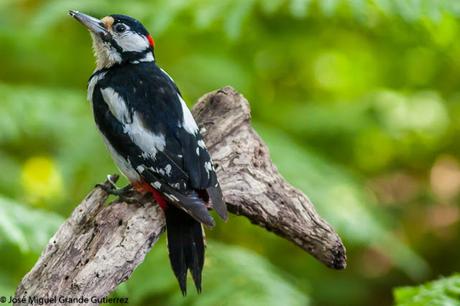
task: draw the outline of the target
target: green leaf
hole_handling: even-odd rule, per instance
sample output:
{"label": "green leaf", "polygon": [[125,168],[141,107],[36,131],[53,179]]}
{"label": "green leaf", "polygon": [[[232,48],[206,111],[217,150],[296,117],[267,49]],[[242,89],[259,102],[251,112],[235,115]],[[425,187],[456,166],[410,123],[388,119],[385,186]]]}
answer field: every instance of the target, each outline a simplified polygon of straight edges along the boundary
{"label": "green leaf", "polygon": [[394,290],[395,306],[460,306],[460,274],[456,274],[447,278],[443,278],[415,287],[402,287]]}
{"label": "green leaf", "polygon": [[30,252],[39,253],[58,228],[63,221],[63,218],[55,213],[47,212],[23,206],[11,200],[1,197],[0,198],[0,244],[7,243],[17,246],[23,253]]}

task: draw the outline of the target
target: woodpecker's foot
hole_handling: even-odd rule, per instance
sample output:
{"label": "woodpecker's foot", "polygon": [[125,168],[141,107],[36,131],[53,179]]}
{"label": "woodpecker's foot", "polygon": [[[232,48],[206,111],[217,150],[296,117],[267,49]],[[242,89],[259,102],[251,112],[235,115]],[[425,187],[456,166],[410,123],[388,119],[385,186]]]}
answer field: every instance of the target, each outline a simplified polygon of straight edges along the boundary
{"label": "woodpecker's foot", "polygon": [[136,197],[131,184],[121,188],[117,188],[115,185],[109,186],[101,184],[97,184],[96,186],[101,188],[106,192],[109,194],[113,195],[118,196],[120,201],[130,204],[140,203],[139,202],[139,197]]}
{"label": "woodpecker's foot", "polygon": [[96,187],[99,187],[108,193],[112,195],[115,195],[120,197],[124,196],[129,193],[133,190],[133,186],[129,183],[126,187],[118,188],[115,183],[115,182],[117,178],[114,178],[111,174],[107,176],[108,185],[106,184],[96,184]]}
{"label": "woodpecker's foot", "polygon": [[102,184],[96,184],[96,187],[99,187],[108,193],[112,195],[115,195],[121,197],[125,196],[126,194],[131,192],[132,190],[132,185],[130,185],[130,184],[124,187],[120,188],[119,188],[114,185],[109,186]]}

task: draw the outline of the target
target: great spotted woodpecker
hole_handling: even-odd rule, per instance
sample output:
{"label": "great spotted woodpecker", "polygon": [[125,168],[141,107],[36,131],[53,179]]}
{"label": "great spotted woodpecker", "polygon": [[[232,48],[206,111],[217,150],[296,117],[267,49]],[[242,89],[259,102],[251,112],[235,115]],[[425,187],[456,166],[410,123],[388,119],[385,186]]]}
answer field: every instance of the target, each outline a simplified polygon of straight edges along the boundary
{"label": "great spotted woodpecker", "polygon": [[118,194],[132,187],[144,193],[150,193],[165,212],[166,220],[169,256],[172,268],[178,280],[181,291],[185,296],[187,271],[190,271],[198,292],[201,292],[201,274],[204,262],[204,241],[201,223],[211,227],[215,224],[208,211],[208,207],[212,206],[223,220],[227,219],[227,210],[211,159],[197,125],[174,82],[168,74],[156,65],[154,54],[154,41],[145,28],[139,21],[124,15],[109,15],[100,20],[77,11],[69,11],[69,14],[89,29],[92,38],[97,67],[89,79],[88,98],[92,105],[95,121],[107,147],[120,170],[132,183],[125,188],[117,189],[114,185],[111,192]]}

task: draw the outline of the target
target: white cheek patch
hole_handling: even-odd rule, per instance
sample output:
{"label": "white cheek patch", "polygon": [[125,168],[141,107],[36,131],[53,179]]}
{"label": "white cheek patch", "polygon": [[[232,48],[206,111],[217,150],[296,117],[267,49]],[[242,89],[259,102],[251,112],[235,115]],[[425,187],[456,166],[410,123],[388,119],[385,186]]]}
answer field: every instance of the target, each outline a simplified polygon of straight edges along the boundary
{"label": "white cheek patch", "polygon": [[150,46],[149,42],[147,38],[139,34],[132,32],[127,32],[127,33],[121,36],[117,37],[115,36],[114,38],[117,43],[122,49],[123,51],[128,52],[141,52],[146,50]]}
{"label": "white cheek patch", "polygon": [[183,114],[183,118],[182,127],[189,133],[195,135],[198,131],[198,127],[192,115],[185,102],[180,95],[178,95],[179,101],[180,99]]}

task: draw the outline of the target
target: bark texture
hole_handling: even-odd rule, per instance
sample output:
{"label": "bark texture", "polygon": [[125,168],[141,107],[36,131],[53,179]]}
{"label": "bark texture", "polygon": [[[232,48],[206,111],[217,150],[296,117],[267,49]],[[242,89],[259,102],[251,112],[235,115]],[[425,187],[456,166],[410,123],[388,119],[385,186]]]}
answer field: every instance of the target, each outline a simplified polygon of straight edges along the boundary
{"label": "bark texture", "polygon": [[[318,215],[309,199],[301,192],[285,181],[271,161],[267,147],[251,127],[249,103],[229,86],[203,96],[193,109],[193,114],[200,128],[213,159],[228,208],[230,212],[247,217],[253,223],[259,225],[292,242],[308,252],[330,268],[343,269],[346,265],[345,247],[332,227]],[[68,296],[105,297],[122,282],[128,279],[134,269],[143,261],[146,254],[157,240],[165,228],[164,215],[157,205],[145,197],[135,194],[139,201],[129,204],[117,200],[109,205],[105,205],[108,195],[100,188],[95,188],[74,211],[51,239],[35,266],[22,280],[16,291],[16,297],[29,296],[49,297],[56,296]]]}

